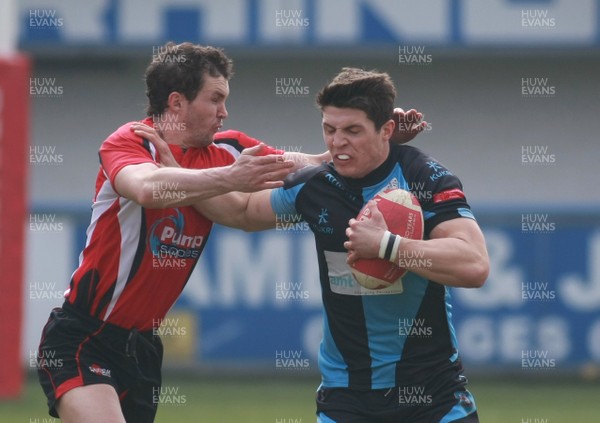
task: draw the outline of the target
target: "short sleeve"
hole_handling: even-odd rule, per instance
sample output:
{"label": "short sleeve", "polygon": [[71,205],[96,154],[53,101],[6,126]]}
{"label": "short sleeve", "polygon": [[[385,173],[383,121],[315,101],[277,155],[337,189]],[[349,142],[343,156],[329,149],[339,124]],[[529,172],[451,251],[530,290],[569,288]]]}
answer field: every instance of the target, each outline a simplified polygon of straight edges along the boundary
{"label": "short sleeve", "polygon": [[149,143],[136,135],[129,129],[131,122],[121,127],[107,138],[100,147],[99,154],[101,167],[114,187],[114,179],[119,171],[126,166],[145,163],[156,163],[153,157],[151,148]]}
{"label": "short sleeve", "polygon": [[278,188],[273,190],[270,197],[272,210],[277,215],[290,215],[297,214],[296,205],[296,198],[303,185],[296,185],[290,188]]}
{"label": "short sleeve", "polygon": [[441,163],[413,147],[406,146],[406,152],[403,156],[403,167],[406,179],[410,189],[420,202],[425,220],[425,234],[427,237],[433,228],[444,221],[462,217],[475,219],[464,193],[460,179]]}

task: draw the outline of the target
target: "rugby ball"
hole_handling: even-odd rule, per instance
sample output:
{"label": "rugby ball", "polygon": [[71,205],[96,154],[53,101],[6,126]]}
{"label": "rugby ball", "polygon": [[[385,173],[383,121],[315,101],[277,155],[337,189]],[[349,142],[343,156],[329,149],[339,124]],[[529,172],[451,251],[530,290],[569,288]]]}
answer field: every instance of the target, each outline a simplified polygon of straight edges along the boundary
{"label": "rugby ball", "polygon": [[[424,221],[420,204],[417,198],[407,190],[397,189],[387,189],[380,192],[372,199],[376,201],[379,210],[382,214],[390,232],[408,239],[423,239]],[[387,260],[376,258],[371,259],[359,259],[351,265],[351,271],[356,281],[365,288],[373,290],[384,289],[398,282],[405,274],[407,270]],[[359,213],[356,219],[360,221],[371,218],[371,211],[366,205]]]}

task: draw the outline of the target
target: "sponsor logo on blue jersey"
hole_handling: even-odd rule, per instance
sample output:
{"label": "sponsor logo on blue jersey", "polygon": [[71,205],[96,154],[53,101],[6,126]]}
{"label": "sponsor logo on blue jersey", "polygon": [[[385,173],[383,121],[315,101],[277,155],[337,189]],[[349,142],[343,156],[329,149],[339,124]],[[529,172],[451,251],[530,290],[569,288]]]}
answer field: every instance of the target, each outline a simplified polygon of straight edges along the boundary
{"label": "sponsor logo on blue jersey", "polygon": [[445,169],[435,161],[428,161],[427,163],[426,161],[427,166],[435,173],[431,174],[429,177],[431,181],[435,181],[443,176],[452,175],[450,171]]}
{"label": "sponsor logo on blue jersey", "polygon": [[321,208],[321,212],[318,215],[318,224],[311,223],[310,225],[313,231],[313,232],[323,234],[330,235],[334,235],[334,228],[326,224],[329,222],[329,212],[327,208]]}

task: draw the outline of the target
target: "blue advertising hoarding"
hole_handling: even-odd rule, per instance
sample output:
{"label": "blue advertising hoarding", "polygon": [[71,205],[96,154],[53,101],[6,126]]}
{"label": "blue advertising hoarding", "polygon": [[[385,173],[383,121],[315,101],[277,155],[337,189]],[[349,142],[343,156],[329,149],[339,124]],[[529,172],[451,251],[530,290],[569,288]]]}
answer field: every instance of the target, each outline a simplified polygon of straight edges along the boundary
{"label": "blue advertising hoarding", "polygon": [[[557,213],[498,214],[493,220],[480,216],[491,260],[490,276],[484,287],[476,290],[452,289],[454,322],[462,356],[471,365],[500,369],[571,370],[593,363],[600,363],[600,217],[569,216]],[[203,364],[224,362],[273,365],[281,354],[296,354],[316,368],[316,358],[321,332],[321,300],[312,235],[305,228],[283,229],[251,234],[217,227],[211,236],[203,256],[175,310],[187,310],[197,315],[199,323],[196,344],[196,363]]]}
{"label": "blue advertising hoarding", "polygon": [[379,44],[424,44],[444,47],[499,46],[569,46],[582,47],[597,46],[600,41],[600,4],[598,0],[578,0],[576,8],[570,0],[426,0],[414,1],[392,0],[227,0],[223,1],[191,0],[87,0],[84,5],[78,0],[20,0],[18,4],[19,36],[21,47],[36,48],[79,46],[87,49],[158,45],[168,40],[189,41],[227,46],[306,46],[355,46]]}

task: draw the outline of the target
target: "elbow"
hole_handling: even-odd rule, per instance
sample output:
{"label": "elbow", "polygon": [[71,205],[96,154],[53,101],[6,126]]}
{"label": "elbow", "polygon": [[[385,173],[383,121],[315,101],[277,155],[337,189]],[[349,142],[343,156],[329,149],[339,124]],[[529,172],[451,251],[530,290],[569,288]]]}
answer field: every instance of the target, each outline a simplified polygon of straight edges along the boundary
{"label": "elbow", "polygon": [[467,287],[472,288],[481,288],[485,283],[489,275],[489,259],[482,257],[476,262],[469,266],[469,271],[466,279],[467,283]]}
{"label": "elbow", "polygon": [[140,188],[137,192],[135,198],[132,200],[144,208],[151,209],[164,209],[170,206],[165,202],[160,200],[157,196],[157,192],[153,187],[151,183],[142,182]]}

